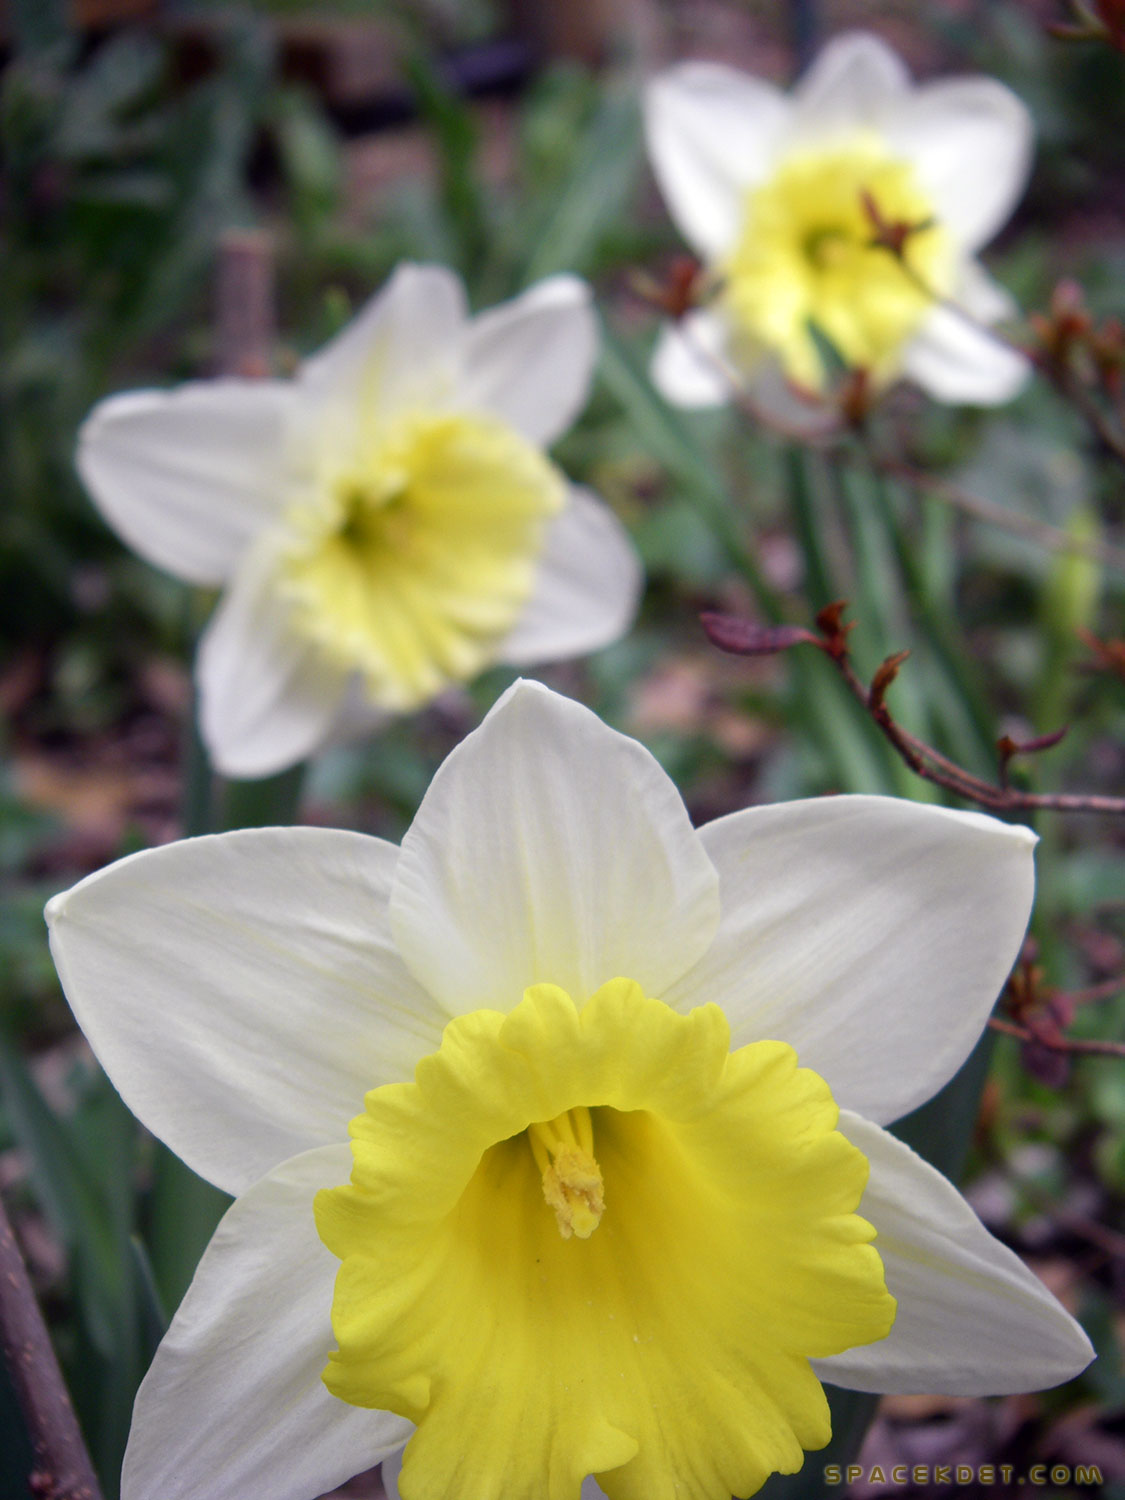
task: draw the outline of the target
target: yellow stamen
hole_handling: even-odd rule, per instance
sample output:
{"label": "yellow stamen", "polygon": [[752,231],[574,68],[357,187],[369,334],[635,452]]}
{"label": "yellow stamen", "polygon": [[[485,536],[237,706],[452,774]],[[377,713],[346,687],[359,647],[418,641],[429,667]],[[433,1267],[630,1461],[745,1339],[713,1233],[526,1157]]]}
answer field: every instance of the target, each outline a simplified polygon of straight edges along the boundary
{"label": "yellow stamen", "polygon": [[529,1144],[542,1176],[544,1200],[555,1214],[559,1231],[563,1238],[588,1239],[600,1222],[604,1209],[604,1186],[601,1171],[593,1155],[593,1129],[589,1108],[578,1106],[545,1123],[535,1123],[528,1127]]}

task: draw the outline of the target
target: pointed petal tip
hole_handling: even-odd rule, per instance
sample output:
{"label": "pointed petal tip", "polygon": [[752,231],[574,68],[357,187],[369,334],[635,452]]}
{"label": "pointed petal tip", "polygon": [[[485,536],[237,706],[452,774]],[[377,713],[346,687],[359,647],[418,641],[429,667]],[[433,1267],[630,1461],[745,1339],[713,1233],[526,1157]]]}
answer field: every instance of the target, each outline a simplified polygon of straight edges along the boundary
{"label": "pointed petal tip", "polygon": [[520,675],[500,695],[486,713],[476,732],[495,719],[505,717],[521,709],[541,705],[544,712],[557,714],[568,706],[583,710],[584,706],[554,690],[535,678]]}
{"label": "pointed petal tip", "polygon": [[1072,1318],[1071,1337],[1071,1354],[1069,1362],[1059,1367],[1059,1377],[1056,1383],[1061,1384],[1076,1378],[1084,1372],[1097,1357],[1097,1352],[1090,1338],[1077,1320]]}
{"label": "pointed petal tip", "polygon": [[577,274],[569,272],[561,272],[543,279],[537,286],[540,295],[560,304],[570,303],[584,307],[593,305],[593,292],[588,282]]}
{"label": "pointed petal tip", "polygon": [[838,80],[849,72],[858,69],[863,70],[863,80],[870,87],[878,88],[880,92],[898,91],[910,87],[910,74],[902,58],[880,35],[864,29],[851,29],[833,35],[820,50],[798,82],[798,93],[808,90],[810,83],[823,89],[829,83],[838,85]]}
{"label": "pointed petal tip", "polygon": [[[557,692],[537,679],[520,675],[500,696],[485,717],[490,718],[498,713],[501,709],[509,706],[521,699],[527,699],[538,695],[541,699],[561,700],[567,696]],[[565,699],[570,702],[574,700]]]}

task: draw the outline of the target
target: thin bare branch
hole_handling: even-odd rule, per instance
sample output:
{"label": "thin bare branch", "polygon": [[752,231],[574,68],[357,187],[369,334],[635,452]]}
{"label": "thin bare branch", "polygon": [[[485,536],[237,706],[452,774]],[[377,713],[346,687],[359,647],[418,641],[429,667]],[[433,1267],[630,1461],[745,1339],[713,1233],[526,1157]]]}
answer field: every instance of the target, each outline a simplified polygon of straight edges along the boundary
{"label": "thin bare branch", "polygon": [[1104,1055],[1125,1058],[1125,1043],[1108,1039],[1078,1038],[1044,1032],[1030,1026],[1013,1022],[997,1017],[991,1017],[988,1023],[991,1029],[1026,1043],[1035,1043],[1049,1050],[1070,1055]]}
{"label": "thin bare branch", "polygon": [[868,455],[871,464],[886,477],[894,478],[984,524],[993,526],[1023,537],[1053,552],[1064,552],[1085,557],[1115,571],[1125,573],[1125,549],[1108,542],[1092,541],[1074,536],[1045,522],[974,495],[954,483],[918,468],[904,460],[869,448]]}
{"label": "thin bare branch", "polygon": [[216,276],[216,364],[220,374],[261,379],[271,373],[276,335],[273,246],[269,236],[261,230],[231,230],[220,240]]}
{"label": "thin bare branch", "polygon": [[101,1493],[73,1408],[9,1221],[0,1198],[0,1346],[24,1419],[37,1467],[28,1477],[28,1492],[44,1500],[101,1500]]}
{"label": "thin bare branch", "polygon": [[[902,652],[888,658],[877,671],[870,686],[864,683],[851,666],[846,638],[852,626],[841,619],[846,605],[842,601],[828,606],[816,616],[820,639],[803,630],[779,632],[771,642],[757,628],[722,615],[706,614],[700,620],[714,645],[733,654],[760,655],[806,643],[815,645],[832,661],[847,688],[897,754],[917,776],[996,813],[1044,810],[1060,812],[1125,815],[1125,797],[1076,793],[1037,793],[989,782],[964,769],[897,723],[887,706],[885,697],[906,657]],[[740,624],[746,639],[739,641]]]}

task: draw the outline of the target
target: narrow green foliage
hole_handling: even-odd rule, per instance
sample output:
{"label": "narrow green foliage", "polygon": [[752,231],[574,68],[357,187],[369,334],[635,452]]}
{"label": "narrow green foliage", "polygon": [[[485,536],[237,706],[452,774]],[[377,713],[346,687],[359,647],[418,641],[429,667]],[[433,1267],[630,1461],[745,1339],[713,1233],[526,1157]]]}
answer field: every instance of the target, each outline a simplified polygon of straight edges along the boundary
{"label": "narrow green foliage", "polygon": [[666,403],[653,388],[638,360],[612,330],[604,329],[600,375],[606,387],[624,409],[635,430],[639,447],[667,469],[704,516],[727,554],[731,566],[745,579],[766,618],[776,622],[782,618],[779,598],[758,567],[716,465],[696,437],[687,418]]}
{"label": "narrow green foliage", "polygon": [[467,104],[447,82],[427,52],[417,49],[409,59],[406,70],[422,119],[429,125],[438,152],[441,205],[454,242],[456,267],[471,285],[479,278],[490,244],[489,217],[478,161],[478,132]]}
{"label": "narrow green foliage", "polygon": [[161,1324],[132,1245],[137,1207],[135,1122],[100,1070],[82,1081],[78,1105],[72,1117],[62,1118],[49,1106],[15,1048],[0,1034],[0,1097],[7,1122],[30,1159],[34,1188],[53,1230],[67,1251],[71,1269],[70,1292],[77,1316],[77,1339],[66,1362],[71,1390],[107,1500],[115,1498],[135,1392],[151,1355],[154,1334]]}
{"label": "narrow green foliage", "polygon": [[616,230],[637,188],[643,157],[640,117],[632,81],[609,81],[578,144],[567,180],[553,193],[534,197],[521,223],[521,240],[527,246],[520,280],[526,285],[561,270],[590,275],[606,238]]}
{"label": "narrow green foliage", "polygon": [[150,1314],[154,1306],[174,1311],[187,1289],[199,1260],[220,1219],[232,1200],[229,1196],[201,1178],[162,1144],[156,1142],[152,1170],[152,1185],[148,1217],[148,1251],[151,1267],[151,1284],[145,1288]]}

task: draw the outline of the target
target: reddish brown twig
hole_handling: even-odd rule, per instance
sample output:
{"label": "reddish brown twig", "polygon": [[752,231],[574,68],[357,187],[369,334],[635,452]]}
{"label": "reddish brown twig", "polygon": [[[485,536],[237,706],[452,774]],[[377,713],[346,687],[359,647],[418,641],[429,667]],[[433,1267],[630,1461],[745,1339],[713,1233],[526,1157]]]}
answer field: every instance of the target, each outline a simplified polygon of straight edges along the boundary
{"label": "reddish brown twig", "polygon": [[39,1308],[36,1301],[7,1214],[0,1199],[0,1346],[23,1416],[34,1455],[35,1469],[28,1477],[28,1493],[44,1500],[101,1500],[101,1493]]}
{"label": "reddish brown twig", "polygon": [[886,250],[908,270],[912,269],[905,266],[905,256],[908,243],[913,237],[934,227],[936,221],[932,215],[918,221],[886,218],[873,194],[866,188],[860,188],[860,198],[863,211],[872,229],[871,248],[881,248]]}
{"label": "reddish brown twig", "polygon": [[988,1024],[993,1030],[1026,1043],[1035,1043],[1050,1050],[1073,1055],[1107,1055],[1125,1058],[1125,1043],[1107,1039],[1075,1038],[1060,1034],[1049,1035],[1029,1025],[1023,1025],[996,1017],[991,1017]]}
{"label": "reddish brown twig", "polygon": [[1002,787],[1008,787],[1008,774],[1011,761],[1019,755],[1042,752],[1054,747],[1063,740],[1068,732],[1068,725],[1044,735],[1021,741],[1017,741],[1007,734],[1000,737],[996,744],[999,763],[999,780]]}
{"label": "reddish brown twig", "polygon": [[1085,989],[1065,992],[1044,983],[1044,972],[1038,962],[1035,942],[1028,938],[1019,962],[1008,979],[1003,998],[1009,1014],[1008,1019],[993,1017],[989,1024],[994,1030],[1021,1041],[1024,1064],[1032,1074],[1050,1085],[1057,1086],[1065,1081],[1069,1057],[1083,1054],[1125,1057],[1125,1042],[1070,1037],[1066,1033],[1080,1005],[1111,996],[1125,988],[1125,978],[1120,976]]}
{"label": "reddish brown twig", "polygon": [[270,238],[262,230],[230,230],[220,240],[216,279],[216,366],[219,374],[261,379],[271,374],[276,336],[273,247]]}
{"label": "reddish brown twig", "polygon": [[1069,1003],[1074,1007],[1111,998],[1125,991],[1125,976],[1115,976],[1096,984],[1066,992]]}
{"label": "reddish brown twig", "polygon": [[680,255],[672,261],[664,278],[660,280],[641,270],[634,271],[629,279],[630,290],[674,320],[679,321],[693,308],[706,298],[709,289],[707,276],[699,262],[692,257]]}
{"label": "reddish brown twig", "polygon": [[[817,615],[818,635],[798,627],[762,627],[739,618],[709,613],[701,614],[701,622],[711,641],[722,650],[741,655],[766,655],[801,644],[813,644],[832,661],[848,689],[901,759],[916,775],[992,812],[1023,812],[1042,810],[1077,813],[1125,814],[1125,799],[1097,794],[1037,793],[987,781],[964,769],[897,723],[884,701],[909,652],[900,652],[887,658],[878,668],[870,685],[864,684],[851,665],[847,639],[854,623],[841,619],[847,604],[838,600]],[[1016,754],[1047,747],[1034,741],[1019,746],[1005,737],[997,751],[1005,765]],[[1055,743],[1060,736],[1046,736],[1046,743]]]}
{"label": "reddish brown twig", "polygon": [[869,445],[867,455],[873,467],[885,476],[899,481],[983,524],[997,527],[1023,537],[1051,551],[1079,555],[1120,572],[1125,572],[1125,550],[1110,543],[1080,538],[1036,518],[974,495],[948,480],[918,468],[903,459],[877,451]]}
{"label": "reddish brown twig", "polygon": [[[1125,464],[1125,432],[1122,428],[1118,404],[1125,353],[1120,323],[1110,318],[1098,326],[1088,308],[1082,286],[1066,277],[1055,286],[1047,312],[1032,312],[1028,319],[1039,346],[1029,351],[1035,364],[1060,395],[1072,405],[1107,452]],[[1108,404],[1117,414],[1112,418],[1104,403]]]}
{"label": "reddish brown twig", "polygon": [[1070,369],[1059,369],[1048,374],[1057,391],[1078,411],[1102,446],[1118,461],[1125,464],[1125,434],[1116,426],[1091,393]]}
{"label": "reddish brown twig", "polygon": [[1125,680],[1125,640],[1115,638],[1103,641],[1086,629],[1079,627],[1077,631],[1078,638],[1093,652],[1093,661],[1080,664],[1082,669],[1095,672],[1105,671]]}
{"label": "reddish brown twig", "polygon": [[1120,0],[1071,0],[1072,21],[1068,23],[1049,23],[1046,28],[1049,34],[1060,40],[1069,41],[1100,41],[1125,54],[1125,4]]}

